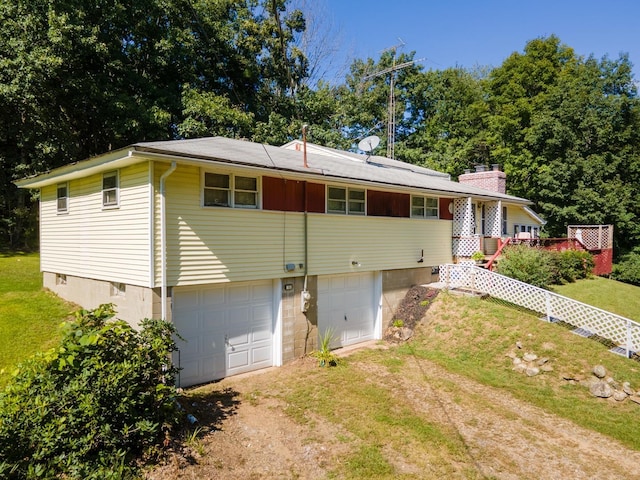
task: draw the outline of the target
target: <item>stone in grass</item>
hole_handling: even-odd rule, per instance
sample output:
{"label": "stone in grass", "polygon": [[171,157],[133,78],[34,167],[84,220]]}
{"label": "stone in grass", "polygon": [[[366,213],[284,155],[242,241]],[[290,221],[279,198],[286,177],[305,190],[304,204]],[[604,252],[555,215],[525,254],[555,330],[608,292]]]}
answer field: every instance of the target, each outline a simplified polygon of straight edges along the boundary
{"label": "stone in grass", "polygon": [[610,398],[613,394],[613,389],[606,382],[602,381],[598,381],[593,383],[590,387],[590,393],[595,396],[601,398]]}
{"label": "stone in grass", "polygon": [[536,367],[528,367],[530,368],[526,368],[525,372],[527,376],[532,377],[537,375],[540,373],[540,369]]}
{"label": "stone in grass", "polygon": [[627,397],[628,396],[625,392],[617,390],[615,392],[614,390],[613,397],[614,399],[619,402],[624,401]]}
{"label": "stone in grass", "polygon": [[527,362],[532,362],[538,359],[538,356],[534,353],[527,353],[523,356],[523,360]]}
{"label": "stone in grass", "polygon": [[630,396],[634,395],[635,393],[635,392],[631,387],[629,382],[625,382],[622,384],[622,388],[625,393]]}
{"label": "stone in grass", "polygon": [[553,371],[553,366],[552,366],[549,364],[545,364],[540,367],[541,371],[545,372],[549,372]]}
{"label": "stone in grass", "polygon": [[605,367],[601,365],[595,365],[593,369],[593,373],[597,378],[601,378],[601,379],[605,377],[607,373]]}

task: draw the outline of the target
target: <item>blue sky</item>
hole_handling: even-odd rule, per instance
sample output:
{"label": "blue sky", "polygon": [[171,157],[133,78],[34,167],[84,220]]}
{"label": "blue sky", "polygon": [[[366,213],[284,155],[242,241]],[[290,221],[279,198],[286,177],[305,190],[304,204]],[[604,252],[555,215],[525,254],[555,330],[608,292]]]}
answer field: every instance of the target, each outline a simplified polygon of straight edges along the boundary
{"label": "blue sky", "polygon": [[634,66],[635,80],[640,82],[640,0],[610,0],[606,1],[578,0],[509,0],[474,1],[466,0],[397,0],[393,1],[371,0],[315,0],[324,4],[322,9],[338,33],[340,52],[336,58],[378,58],[381,50],[399,43],[399,38],[406,43],[405,52],[416,51],[415,59],[425,58],[422,64],[425,69],[442,69],[458,65],[469,68],[479,65],[499,66],[513,51],[522,52],[527,41],[542,36],[556,35],[579,55],[586,56],[592,54],[597,58],[607,55],[616,60],[621,52],[627,52]]}

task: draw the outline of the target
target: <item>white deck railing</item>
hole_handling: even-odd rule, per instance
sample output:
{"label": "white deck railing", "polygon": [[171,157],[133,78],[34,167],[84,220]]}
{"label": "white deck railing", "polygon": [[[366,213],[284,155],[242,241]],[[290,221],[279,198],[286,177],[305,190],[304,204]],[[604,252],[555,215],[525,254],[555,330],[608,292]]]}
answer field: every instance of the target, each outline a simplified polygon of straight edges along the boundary
{"label": "white deck railing", "polygon": [[626,356],[630,359],[631,353],[640,351],[640,323],[604,310],[583,303],[470,264],[447,264],[440,266],[440,281],[447,289],[462,288],[474,290],[528,309],[544,315],[548,321],[562,321],[612,341],[626,352]]}

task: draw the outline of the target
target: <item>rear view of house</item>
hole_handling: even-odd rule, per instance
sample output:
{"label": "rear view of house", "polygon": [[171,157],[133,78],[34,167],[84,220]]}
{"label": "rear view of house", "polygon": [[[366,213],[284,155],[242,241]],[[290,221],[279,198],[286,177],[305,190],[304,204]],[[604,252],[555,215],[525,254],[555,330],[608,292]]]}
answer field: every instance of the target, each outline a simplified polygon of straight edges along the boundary
{"label": "rear view of house", "polygon": [[490,254],[500,237],[523,225],[538,229],[541,221],[528,209],[529,201],[470,184],[451,181],[446,174],[382,157],[360,155],[312,145],[306,148],[298,141],[279,147],[217,137],[189,140],[141,143],[18,182],[19,187],[40,189],[40,229],[41,263],[44,285],[62,297],[90,309],[101,303],[114,303],[119,317],[134,324],[144,317],[165,318],[175,323],[183,340],[175,360],[182,367],[181,384],[186,386],[287,362],[313,350],[321,333],[332,328],[336,348],[378,338],[409,287],[434,280],[439,266],[483,250]]}

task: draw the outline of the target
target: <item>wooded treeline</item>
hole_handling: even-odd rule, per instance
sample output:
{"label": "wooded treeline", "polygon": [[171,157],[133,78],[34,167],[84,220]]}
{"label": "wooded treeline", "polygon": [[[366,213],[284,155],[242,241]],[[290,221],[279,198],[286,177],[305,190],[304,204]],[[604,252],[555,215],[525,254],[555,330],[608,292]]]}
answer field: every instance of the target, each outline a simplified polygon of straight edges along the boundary
{"label": "wooded treeline", "polygon": [[[390,75],[363,78],[396,64],[413,60],[415,55],[386,52],[376,59],[354,59],[348,74],[337,84],[311,80],[323,58],[321,37],[310,38],[309,12],[294,8],[290,0],[96,0],[0,0],[0,244],[12,249],[37,245],[35,200],[11,184],[14,180],[140,141],[222,135],[279,145],[300,136],[301,126],[308,123],[310,142],[353,150],[360,138],[374,133],[383,139],[377,153],[384,153]],[[546,232],[552,237],[566,234],[566,224],[615,224],[617,252],[640,246],[640,106],[629,57],[595,59],[577,54],[556,36],[533,39],[495,68],[427,70],[418,63],[396,72],[396,158],[450,173],[454,178],[476,164],[500,164],[507,174],[507,192],[534,200],[536,210],[548,221]]]}

